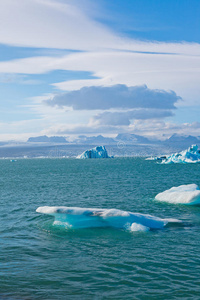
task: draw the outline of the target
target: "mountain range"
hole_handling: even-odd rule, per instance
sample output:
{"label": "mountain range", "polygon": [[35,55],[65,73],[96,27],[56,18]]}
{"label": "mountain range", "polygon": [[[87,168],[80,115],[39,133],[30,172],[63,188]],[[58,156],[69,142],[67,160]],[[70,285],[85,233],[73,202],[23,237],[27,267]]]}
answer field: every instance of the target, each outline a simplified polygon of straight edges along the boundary
{"label": "mountain range", "polygon": [[174,134],[169,138],[163,141],[159,140],[152,140],[146,137],[134,134],[128,133],[119,133],[115,138],[105,137],[101,135],[95,136],[89,136],[81,135],[79,136],[71,142],[67,140],[67,138],[63,136],[53,136],[49,137],[45,135],[36,137],[30,137],[27,141],[28,144],[40,143],[63,144],[70,143],[75,144],[100,145],[114,145],[121,142],[128,145],[147,144],[154,144],[174,146],[186,147],[186,148],[193,144],[200,144],[200,136],[196,137],[191,135],[184,135]]}

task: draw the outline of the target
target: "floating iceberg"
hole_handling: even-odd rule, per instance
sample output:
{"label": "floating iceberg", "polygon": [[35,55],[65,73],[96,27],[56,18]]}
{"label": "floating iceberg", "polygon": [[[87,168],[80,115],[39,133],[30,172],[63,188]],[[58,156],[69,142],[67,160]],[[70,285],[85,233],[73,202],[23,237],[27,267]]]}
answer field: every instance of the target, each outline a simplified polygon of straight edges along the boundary
{"label": "floating iceberg", "polygon": [[156,157],[152,158],[148,158],[148,160],[154,160],[161,161],[162,164],[182,163],[200,163],[200,150],[198,150],[198,146],[197,145],[193,145],[186,150],[185,150],[179,153],[177,153],[167,156]]}
{"label": "floating iceberg", "polygon": [[88,150],[87,150],[80,155],[76,157],[80,159],[97,158],[109,158],[107,151],[105,147],[106,146],[98,146],[92,149]]}
{"label": "floating iceberg", "polygon": [[191,184],[187,185],[182,185],[177,187],[173,187],[170,189],[156,195],[155,199],[160,201],[165,202],[176,204],[195,205],[199,205],[200,203],[200,192],[199,187],[195,184]]}
{"label": "floating iceberg", "polygon": [[43,207],[38,207],[36,212],[51,215],[55,217],[54,224],[57,225],[62,225],[66,228],[80,228],[103,227],[112,227],[119,228],[132,231],[147,231],[151,229],[158,229],[162,228],[170,222],[175,223],[180,221],[173,219],[163,219],[149,215],[142,214],[129,212],[116,209],[102,209],[90,208],[68,207],[53,207],[45,206]]}
{"label": "floating iceberg", "polygon": [[162,161],[166,159],[168,157],[166,156],[162,156],[160,157],[149,157],[144,160],[148,160],[159,161]]}

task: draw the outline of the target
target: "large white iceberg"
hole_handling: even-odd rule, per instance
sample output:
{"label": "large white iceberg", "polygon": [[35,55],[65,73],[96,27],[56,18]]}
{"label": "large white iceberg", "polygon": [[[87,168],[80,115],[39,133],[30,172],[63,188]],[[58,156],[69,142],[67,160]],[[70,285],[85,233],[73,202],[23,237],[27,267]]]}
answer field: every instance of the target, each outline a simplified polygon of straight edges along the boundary
{"label": "large white iceberg", "polygon": [[45,206],[43,207],[38,207],[36,212],[51,215],[55,217],[54,225],[61,225],[67,228],[79,228],[102,227],[112,227],[119,228],[132,231],[147,231],[151,229],[157,229],[162,228],[170,222],[174,223],[179,221],[175,219],[163,219],[149,215],[129,212],[116,209],[104,209],[90,208],[68,207],[53,207]]}
{"label": "large white iceberg", "polygon": [[109,158],[107,151],[105,147],[106,146],[98,146],[92,149],[88,150],[87,150],[80,155],[76,157],[80,159],[97,158]]}
{"label": "large white iceberg", "polygon": [[151,158],[148,158],[148,160],[155,160],[159,161],[163,164],[182,163],[200,163],[200,150],[198,150],[198,146],[197,145],[193,145],[186,150],[185,150],[179,153],[172,154],[168,156],[164,156]]}
{"label": "large white iceberg", "polygon": [[166,202],[176,204],[195,205],[199,205],[200,203],[200,192],[199,187],[195,184],[190,184],[186,185],[182,185],[177,187],[173,187],[170,189],[156,195],[155,199],[162,202]]}

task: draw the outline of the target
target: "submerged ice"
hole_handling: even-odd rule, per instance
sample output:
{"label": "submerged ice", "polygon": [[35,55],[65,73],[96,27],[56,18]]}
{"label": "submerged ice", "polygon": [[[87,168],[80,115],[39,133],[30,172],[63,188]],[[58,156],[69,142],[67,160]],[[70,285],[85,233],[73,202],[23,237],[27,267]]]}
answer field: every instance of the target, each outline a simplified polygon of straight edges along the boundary
{"label": "submerged ice", "polygon": [[76,157],[80,159],[97,158],[109,158],[107,151],[105,147],[106,146],[98,146],[92,149],[88,150],[87,150],[80,155]]}
{"label": "submerged ice", "polygon": [[179,222],[178,220],[172,219],[162,219],[151,215],[136,213],[129,212],[116,209],[104,209],[90,208],[68,207],[53,207],[45,206],[43,207],[38,207],[36,212],[54,216],[54,224],[63,225],[68,228],[80,228],[103,227],[112,227],[119,228],[132,231],[147,231],[151,229],[159,229],[164,227],[170,222]]}
{"label": "submerged ice", "polygon": [[198,150],[198,146],[197,145],[193,145],[186,150],[185,150],[179,153],[175,153],[171,155],[167,156],[164,156],[152,158],[149,158],[153,160],[161,161],[162,164],[182,163],[200,163],[200,150]]}
{"label": "submerged ice", "polygon": [[158,194],[155,198],[155,199],[159,201],[171,203],[176,204],[196,205],[199,205],[200,203],[200,192],[199,187],[195,184],[189,184],[187,185],[182,185],[177,187],[173,187],[170,189]]}

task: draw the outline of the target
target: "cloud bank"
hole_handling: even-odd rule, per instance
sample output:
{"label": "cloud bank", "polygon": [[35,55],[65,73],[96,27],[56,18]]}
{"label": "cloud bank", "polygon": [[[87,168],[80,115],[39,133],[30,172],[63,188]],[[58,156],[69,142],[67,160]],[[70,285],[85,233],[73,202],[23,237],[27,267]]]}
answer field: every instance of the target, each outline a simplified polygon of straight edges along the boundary
{"label": "cloud bank", "polygon": [[[54,82],[51,87],[67,92],[53,97],[46,101],[35,102],[30,109],[35,112],[41,118],[40,123],[37,119],[22,125],[13,123],[8,126],[5,122],[2,126],[3,133],[6,127],[9,132],[24,132],[24,125],[27,131],[35,127],[39,130],[49,130],[49,134],[64,132],[69,133],[92,133],[135,132],[147,134],[176,131],[192,131],[192,135],[199,130],[199,125],[181,124],[179,128],[176,122],[172,124],[162,122],[164,118],[172,116],[175,109],[181,103],[188,106],[192,105],[199,105],[199,100],[200,87],[199,83],[200,57],[200,44],[183,42],[173,43],[150,41],[141,41],[119,35],[99,22],[95,21],[93,16],[83,9],[87,1],[77,0],[1,0],[0,11],[1,28],[0,33],[0,43],[18,47],[36,47],[50,49],[70,49],[73,53],[65,52],[52,56],[51,52],[40,56],[24,58],[0,62],[0,71],[4,78],[11,79],[23,84],[38,83],[22,80],[28,74],[47,74],[48,72],[64,70],[70,72],[76,72],[83,71],[91,74],[90,78],[86,77],[82,79],[63,78],[63,82]],[[66,107],[70,107],[73,111],[66,112]],[[177,94],[183,97],[183,102],[177,102],[181,99]],[[61,106],[65,109],[54,109]]]}
{"label": "cloud bank", "polygon": [[94,112],[98,111],[98,113],[92,117],[90,117],[89,123],[81,129],[89,131],[95,129],[95,130],[112,131],[120,130],[120,126],[126,127],[128,128],[134,120],[139,120],[162,119],[168,117],[173,116],[173,112],[176,108],[175,104],[181,99],[174,91],[169,91],[154,89],[149,89],[146,85],[140,86],[128,86],[120,84],[107,87],[101,86],[84,87],[78,90],[56,95],[49,99],[42,102],[50,107],[57,107],[62,110],[66,108],[73,109],[74,112],[79,111],[90,111]]}
{"label": "cloud bank", "polygon": [[175,109],[175,103],[182,98],[178,96],[174,91],[167,91],[155,89],[156,90],[150,89],[145,85],[141,86],[133,86],[129,87],[125,85],[120,84],[108,87],[99,86],[85,87],[78,90],[56,95],[51,99],[46,101],[46,104],[51,105],[49,106],[71,107],[75,110],[106,110],[114,108],[121,109],[144,108],[167,109]]}
{"label": "cloud bank", "polygon": [[[137,53],[122,51],[114,51],[84,52],[79,52],[58,57],[34,57],[0,62],[0,73],[33,74],[42,74],[58,70],[70,71],[77,72],[82,71],[90,73],[90,78],[70,80],[54,83],[52,84],[54,88],[65,91],[69,91],[78,90],[83,87],[88,86],[109,86],[117,84],[124,84],[128,86],[133,86],[147,84],[149,88],[155,89],[156,88],[167,90],[173,90],[185,100],[178,104],[183,105],[199,105],[200,101],[199,99],[200,87],[199,83],[200,63],[200,56],[193,56],[191,50],[191,55],[176,55]],[[141,46],[141,51],[144,49]]]}
{"label": "cloud bank", "polygon": [[[194,56],[199,54],[200,45],[196,43],[174,43],[144,42],[122,37],[115,33],[107,27],[96,21],[92,17],[90,6],[95,4],[93,2],[87,3],[89,1],[67,0],[63,1],[59,0],[1,0],[0,7],[0,13],[1,27],[5,30],[0,30],[0,43],[15,46],[47,48],[81,50],[116,49],[138,51],[166,53],[181,53],[187,54],[192,52]],[[83,8],[88,5],[88,10]]]}
{"label": "cloud bank", "polygon": [[137,110],[133,110],[125,112],[104,112],[100,114],[95,115],[91,120],[91,124],[93,124],[97,126],[103,125],[124,126],[128,126],[131,124],[131,120],[143,120],[156,119],[160,119],[168,117],[173,116],[173,112],[169,110],[153,109],[135,109]]}

